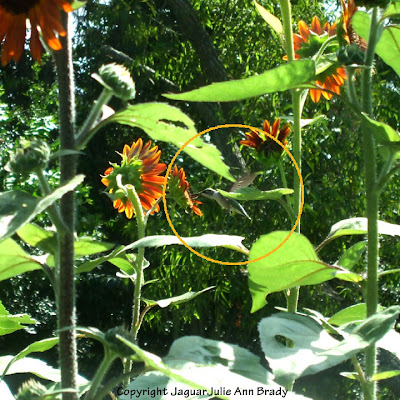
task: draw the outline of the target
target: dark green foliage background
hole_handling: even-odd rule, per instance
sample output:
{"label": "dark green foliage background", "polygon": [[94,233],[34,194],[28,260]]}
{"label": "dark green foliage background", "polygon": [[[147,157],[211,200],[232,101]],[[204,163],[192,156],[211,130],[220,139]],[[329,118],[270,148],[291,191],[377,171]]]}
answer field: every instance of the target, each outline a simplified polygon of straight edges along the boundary
{"label": "dark green foliage background", "polygon": [[[200,66],[198,55],[179,29],[178,23],[165,0],[111,0],[109,5],[93,0],[78,12],[74,38],[78,124],[82,123],[102,88],[89,76],[104,63],[112,61],[105,53],[103,45],[111,46],[132,58],[129,66],[137,86],[137,96],[133,103],[166,100],[160,95],[170,90],[163,78],[170,80],[182,91],[199,87],[210,82]],[[144,287],[143,296],[150,299],[163,299],[215,285],[216,289],[178,307],[151,310],[146,317],[138,339],[141,347],[164,356],[175,338],[185,335],[199,335],[241,345],[262,356],[257,333],[258,321],[276,311],[274,306],[285,307],[285,298],[280,293],[269,296],[267,307],[250,315],[251,302],[245,271],[239,267],[223,266],[204,261],[179,245],[145,251],[151,265],[146,271],[146,280],[157,279],[156,283]],[[303,175],[305,187],[305,205],[302,220],[302,232],[316,246],[325,238],[333,224],[343,219],[365,215],[364,184],[360,137],[353,117],[339,99],[317,104],[307,101],[303,118],[324,114],[328,117],[303,131]],[[34,64],[26,54],[20,64],[0,68],[0,129],[1,165],[7,161],[7,150],[11,150],[20,137],[43,137],[57,149],[57,95],[54,66],[49,56],[44,56],[42,65]],[[257,13],[251,0],[190,0],[199,18],[211,38],[229,77],[235,79],[260,73],[281,63],[283,51],[278,40]],[[112,124],[98,133],[85,150],[80,160],[79,172],[86,174],[85,185],[79,188],[77,224],[79,235],[93,235],[98,239],[125,245],[136,240],[136,224],[114,210],[99,178],[110,162],[118,162],[124,144],[145,136],[138,130]],[[96,327],[104,331],[116,325],[130,324],[133,286],[115,276],[116,268],[107,264],[77,278],[78,325]],[[251,222],[227,214],[206,199],[202,207],[204,218],[175,210],[173,218],[176,229],[188,235],[223,232],[245,236],[247,247],[261,235],[277,229],[291,229],[285,213],[276,202],[249,202],[244,206],[253,218]],[[32,341],[50,336],[55,329],[55,308],[51,290],[40,272],[35,272],[0,283],[0,299],[11,313],[27,312],[41,322],[34,330],[37,336],[24,332],[1,338],[0,349],[1,354],[16,353]],[[343,308],[362,301],[362,292],[347,282],[331,281],[321,286],[301,288],[299,309],[310,308],[329,316]],[[238,121],[261,128],[264,118],[271,121],[280,116],[291,115],[290,93],[278,93],[236,103],[229,117],[216,110],[230,124]],[[338,376],[338,371],[351,369],[346,365],[299,381],[295,389],[316,399],[359,399],[358,386]],[[399,99],[399,77],[379,59],[376,64],[374,100],[378,119],[399,130],[399,110],[393,106]],[[338,2],[323,2],[300,0],[293,2],[293,15],[309,23],[313,15],[332,22]],[[210,186],[225,189],[230,185],[186,157],[179,165],[185,168],[194,192]],[[400,223],[398,208],[399,183],[396,176],[388,185],[381,202],[381,219],[393,223]],[[80,372],[90,379],[102,356],[101,347],[86,340],[80,343]],[[396,268],[400,247],[397,239],[383,238],[381,245],[381,268],[386,269]],[[398,304],[398,275],[388,275],[381,279],[381,305]],[[342,252],[361,238],[344,237],[329,244],[319,255],[327,262],[334,263]],[[22,182],[0,170],[2,191],[16,187],[37,194],[37,185],[34,177]],[[172,234],[163,212],[149,219],[148,234]],[[191,115],[199,132],[211,126],[186,103],[170,102]],[[270,189],[282,186],[276,171],[271,171],[263,182],[256,180],[256,187]],[[177,149],[159,142],[163,161],[168,164]],[[231,251],[217,249],[202,252],[210,257],[231,260]],[[276,1],[264,1],[263,5],[279,17],[279,8]],[[53,185],[58,183],[57,164],[53,163],[49,172]],[[392,399],[399,398],[384,388],[379,398]],[[242,153],[254,171],[259,168],[243,149]],[[110,105],[117,110],[124,107],[123,102],[114,98]],[[44,227],[50,223],[44,215],[37,222]],[[287,176],[290,183],[293,169],[287,161]],[[49,353],[49,361],[55,364],[57,355]],[[143,67],[151,67],[156,73],[150,76]],[[364,267],[362,259],[355,270],[362,272]],[[333,13],[324,17],[326,9]]]}

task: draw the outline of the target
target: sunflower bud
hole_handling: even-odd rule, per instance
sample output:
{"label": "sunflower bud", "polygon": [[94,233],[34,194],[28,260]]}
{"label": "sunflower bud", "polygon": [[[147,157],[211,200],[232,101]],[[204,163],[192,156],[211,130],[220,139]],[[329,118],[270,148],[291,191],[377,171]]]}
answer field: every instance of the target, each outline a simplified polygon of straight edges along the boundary
{"label": "sunflower bud", "polygon": [[97,80],[106,88],[112,91],[115,96],[121,99],[126,101],[134,98],[136,93],[135,90],[135,84],[132,78],[128,69],[121,65],[110,63],[112,64],[103,65],[99,70],[99,76],[95,74],[94,77]]}
{"label": "sunflower bud", "polygon": [[47,395],[46,397],[47,390],[45,386],[35,380],[31,379],[23,383],[21,387],[19,388],[18,393],[16,399],[19,400],[52,400],[56,398],[52,395]]}
{"label": "sunflower bud", "polygon": [[363,65],[364,61],[364,53],[362,49],[357,46],[356,44],[352,44],[349,46],[345,46],[340,48],[337,53],[337,58],[340,63],[344,65],[353,65],[351,64]]}
{"label": "sunflower bud", "polygon": [[46,142],[40,140],[36,140],[32,142],[22,139],[21,140],[21,147],[16,150],[15,154],[12,154],[6,166],[6,170],[17,174],[26,175],[39,169],[45,169],[49,160],[50,154],[50,149]]}
{"label": "sunflower bud", "polygon": [[117,326],[105,332],[105,339],[109,349],[120,357],[128,357],[134,354],[134,351],[116,337],[118,335],[131,342],[134,342],[134,338],[130,331],[125,328],[126,327],[121,326]]}

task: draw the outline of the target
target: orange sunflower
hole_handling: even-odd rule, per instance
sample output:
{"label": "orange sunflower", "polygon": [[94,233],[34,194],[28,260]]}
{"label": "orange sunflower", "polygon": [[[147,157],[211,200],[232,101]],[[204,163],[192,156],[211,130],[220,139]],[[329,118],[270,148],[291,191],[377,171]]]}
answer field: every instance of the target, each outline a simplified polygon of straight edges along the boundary
{"label": "orange sunflower", "polygon": [[[242,145],[254,148],[258,153],[262,153],[266,156],[268,156],[272,153],[277,153],[281,154],[283,150],[282,147],[267,135],[254,130],[251,130],[245,134],[247,139],[239,142]],[[287,138],[291,130],[288,123],[283,128],[279,130],[281,121],[279,117],[272,126],[272,130],[268,120],[265,120],[263,124],[263,131],[268,133],[275,138],[284,145],[288,144]]]}
{"label": "orange sunflower", "polygon": [[[144,146],[140,137],[136,142],[133,142],[131,146],[125,145],[121,155],[122,159],[121,165],[114,164],[106,170],[101,181],[108,188],[108,192],[113,199],[113,206],[121,213],[125,211],[127,218],[131,219],[135,212],[133,205],[129,199],[120,193],[116,179],[118,175],[122,175],[122,184],[125,185],[129,184],[134,186],[137,193],[140,199],[143,209],[147,211],[151,209],[159,198],[162,196],[162,188],[164,181],[164,177],[158,175],[166,169],[165,163],[159,163],[161,152],[157,146],[151,147],[152,143],[150,140]],[[160,208],[157,203],[152,213],[159,212]]]}
{"label": "orange sunflower", "polygon": [[26,31],[26,20],[30,20],[31,30],[30,46],[33,59],[39,61],[43,50],[39,37],[38,27],[46,43],[54,50],[61,50],[61,44],[59,40],[56,36],[56,32],[61,36],[65,36],[66,32],[60,21],[60,14],[59,9],[62,8],[65,12],[69,12],[73,10],[70,3],[66,0],[0,0],[0,43],[4,41],[1,60],[3,66],[12,60],[18,61],[23,53]]}
{"label": "orange sunflower", "polygon": [[263,124],[263,132],[252,130],[246,133],[246,139],[239,142],[240,144],[254,149],[253,157],[264,165],[269,167],[279,160],[284,150],[279,144],[264,132],[268,133],[279,141],[282,145],[286,146],[288,142],[287,138],[291,130],[289,124],[286,124],[279,130],[281,121],[279,117],[271,126],[268,120],[265,120]]}
{"label": "orange sunflower", "polygon": [[172,197],[181,207],[185,208],[188,206],[196,215],[201,216],[203,215],[202,211],[198,208],[196,204],[203,204],[199,200],[194,200],[189,190],[189,184],[186,179],[186,175],[184,169],[182,168],[178,170],[177,166],[174,164],[174,168],[171,173],[171,177],[168,183],[168,187],[170,191]]}
{"label": "orange sunflower", "polygon": [[[293,34],[295,57],[297,59],[305,57],[312,57],[318,52],[324,40],[336,34],[336,24],[330,25],[327,21],[322,27],[318,18],[319,17],[314,16],[310,27],[303,21],[298,22],[299,34]],[[346,79],[346,73],[344,67],[337,67],[337,65],[332,65],[318,75],[315,83],[323,89],[329,89],[330,93],[323,90],[315,89],[310,89],[310,97],[314,103],[319,102],[322,94],[327,100],[331,99],[333,95],[331,92],[338,94],[340,94],[340,88],[344,83],[344,79]]]}
{"label": "orange sunflower", "polygon": [[352,19],[355,13],[359,9],[356,5],[354,0],[348,0],[348,4],[343,0],[341,0],[342,10],[342,23],[344,34],[344,38],[348,44],[354,43],[358,46],[364,51],[366,50],[367,44],[364,39],[363,39],[357,34],[353,28],[352,23]]}

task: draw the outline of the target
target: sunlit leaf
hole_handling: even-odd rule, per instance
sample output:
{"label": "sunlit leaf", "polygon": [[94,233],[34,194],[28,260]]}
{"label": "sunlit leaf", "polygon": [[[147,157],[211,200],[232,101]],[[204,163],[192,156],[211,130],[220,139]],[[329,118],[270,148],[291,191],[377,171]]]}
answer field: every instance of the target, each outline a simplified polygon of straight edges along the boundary
{"label": "sunlit leaf", "polygon": [[[111,122],[116,122],[144,130],[148,136],[155,140],[171,143],[180,148],[197,134],[194,123],[190,118],[177,108],[163,103],[142,103],[144,104],[130,105],[125,109],[114,114],[100,123],[97,130]],[[207,168],[217,173],[231,181],[235,181],[229,170],[228,166],[222,161],[222,155],[214,145],[206,143],[199,137],[189,143],[183,150],[187,154],[192,158]]]}
{"label": "sunlit leaf", "polygon": [[360,322],[366,319],[367,315],[366,310],[366,303],[359,303],[361,304],[356,304],[346,308],[333,315],[327,322],[333,325],[339,326],[353,322]]}
{"label": "sunlit leaf", "polygon": [[217,102],[236,101],[271,93],[288,90],[296,87],[313,79],[315,75],[315,63],[311,60],[299,60],[289,63],[285,63],[273,69],[267,71],[261,74],[242,79],[216,83],[187,92],[179,94],[164,94],[165,97],[175,100],[191,101],[204,102],[202,101],[213,102]]}
{"label": "sunlit leaf", "polygon": [[[259,325],[260,338],[263,351],[270,366],[279,383],[284,385],[302,376],[314,374],[336,365],[350,358],[382,338],[386,333],[392,329],[400,310],[399,306],[393,306],[373,315],[361,323],[343,340],[339,341],[330,336],[313,318],[291,313],[282,313],[276,314],[262,320]],[[292,348],[283,346],[277,339],[277,337],[291,340],[295,344]]]}
{"label": "sunlit leaf", "polygon": [[[163,359],[142,350],[122,338],[119,339],[132,348],[138,355],[153,371],[140,376],[128,386],[129,392],[120,396],[119,400],[129,400],[130,389],[137,391],[143,389],[158,388],[154,398],[160,400],[166,400],[171,398],[171,394],[175,393],[174,398],[180,400],[193,399],[209,399],[213,398],[230,399],[248,398],[248,391],[246,396],[240,389],[253,390],[251,398],[258,399],[267,396],[278,397],[284,397],[290,400],[309,400],[309,398],[289,392],[272,381],[273,376],[261,365],[259,358],[247,350],[238,346],[196,336],[182,337],[174,342],[167,356]],[[194,388],[199,390],[189,390]]]}
{"label": "sunlit leaf", "polygon": [[[349,235],[363,235],[367,233],[368,227],[368,222],[367,218],[361,217],[352,218],[340,221],[334,225],[333,225],[329,234],[325,241],[331,240],[342,236]],[[379,234],[394,236],[400,236],[400,225],[393,224],[382,221],[378,221],[378,228]]]}
{"label": "sunlit leaf", "polygon": [[54,254],[57,248],[57,239],[54,231],[49,231],[42,228],[32,223],[29,223],[24,225],[16,232],[19,237],[26,243],[35,248],[38,248],[44,252]]}
{"label": "sunlit leaf", "polygon": [[400,370],[393,370],[391,371],[387,371],[375,374],[372,377],[372,381],[379,381],[387,379],[400,375]]}
{"label": "sunlit leaf", "polygon": [[276,17],[257,2],[257,1],[253,0],[257,10],[264,20],[279,36],[281,38],[283,34],[283,27],[281,21]]}
{"label": "sunlit leaf", "polygon": [[1,261],[0,266],[0,281],[34,270],[41,269],[41,263],[23,251],[17,243],[11,239],[5,239],[0,244],[0,257]]}
{"label": "sunlit leaf", "polygon": [[[182,237],[185,243],[192,247],[224,247],[238,251],[246,254],[249,252],[241,242],[245,239],[240,236],[226,235],[207,234],[202,236],[192,237]],[[175,235],[158,235],[156,236],[149,236],[139,240],[123,248],[123,251],[131,250],[136,248],[145,247],[158,247],[168,245],[182,245],[182,243]]]}
{"label": "sunlit leaf", "polygon": [[[253,302],[252,313],[265,306],[266,302],[265,298],[268,294],[297,286],[317,284],[334,278],[337,273],[346,271],[338,267],[328,265],[322,262],[317,256],[312,245],[307,238],[294,232],[290,237],[283,245],[270,255],[258,261],[251,263],[248,268],[249,276],[249,286]],[[277,231],[267,235],[261,236],[253,245],[250,251],[250,261],[264,256],[278,247],[288,237],[288,232],[281,232]]]}
{"label": "sunlit leaf", "polygon": [[[400,76],[400,33],[399,26],[395,25],[387,25],[383,31],[379,41],[376,47],[376,53],[381,57],[384,62],[393,68],[396,73]],[[371,16],[365,12],[359,11],[352,17],[352,25],[355,30],[364,40],[368,41],[371,22]]]}
{"label": "sunlit leaf", "polygon": [[384,123],[373,120],[363,113],[362,116],[364,124],[366,124],[367,128],[373,133],[376,140],[380,145],[380,152],[385,161],[391,156],[393,156],[395,160],[400,158],[400,136],[398,132],[388,125]]}

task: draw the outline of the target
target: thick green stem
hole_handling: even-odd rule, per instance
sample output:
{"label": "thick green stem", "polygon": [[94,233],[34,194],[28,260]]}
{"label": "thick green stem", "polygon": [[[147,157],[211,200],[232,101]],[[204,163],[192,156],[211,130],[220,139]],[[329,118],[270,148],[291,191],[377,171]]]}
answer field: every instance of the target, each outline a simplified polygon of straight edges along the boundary
{"label": "thick green stem", "polygon": [[113,362],[117,357],[109,350],[105,347],[105,354],[103,359],[100,365],[97,370],[95,375],[92,380],[90,388],[85,397],[85,400],[99,400],[103,398],[103,397],[98,396],[97,392],[98,392],[101,386],[103,380],[110,367]]}
{"label": "thick green stem", "polygon": [[[60,214],[60,211],[56,204],[54,204],[48,208],[47,212],[52,222],[56,228],[58,233],[64,232],[68,229],[65,226]],[[51,193],[51,189],[49,184],[42,170],[38,168],[35,172],[38,178],[40,187],[43,194],[45,197]]]}
{"label": "thick green stem", "polygon": [[[137,341],[137,337],[140,326],[139,323],[140,312],[141,294],[141,290],[143,283],[143,271],[144,249],[143,247],[139,247],[138,254],[136,262],[136,271],[137,275],[135,283],[134,300],[132,315],[131,331],[134,337],[135,344]],[[128,194],[129,198],[133,205],[135,209],[135,213],[138,226],[138,240],[139,240],[145,237],[145,221],[142,208],[139,197],[134,187],[128,188]]]}
{"label": "thick green stem", "polygon": [[[378,304],[378,274],[379,252],[378,220],[379,216],[379,192],[377,185],[376,148],[375,138],[364,122],[362,122],[363,146],[365,172],[366,176],[366,186],[368,227],[367,284],[367,293],[366,297],[367,313],[367,318],[377,312]],[[376,45],[379,39],[380,30],[379,21],[379,11],[377,7],[372,10],[370,33],[367,51],[365,56],[361,90],[361,98],[362,108],[365,113],[371,116],[373,112],[372,95],[372,69],[374,58]],[[376,345],[371,345],[366,351],[365,369],[366,381],[367,381],[364,395],[366,400],[376,400],[376,382],[372,381],[372,377],[376,372]]]}
{"label": "thick green stem", "polygon": [[[60,203],[60,211],[66,230],[60,233],[59,248],[60,267],[58,273],[58,289],[59,293],[58,310],[58,327],[60,331],[59,351],[61,375],[61,387],[77,390],[77,366],[75,320],[75,293],[74,270],[74,192],[72,191],[62,197]],[[62,150],[75,150],[75,108],[74,85],[72,58],[72,47],[69,24],[70,16],[62,11],[61,20],[68,34],[64,37],[60,37],[62,50],[55,52],[55,56],[59,93],[60,144]],[[61,185],[76,176],[76,155],[65,155],[60,157]],[[78,393],[63,393],[62,400],[78,400]]]}
{"label": "thick green stem", "polygon": [[97,121],[101,113],[103,105],[107,104],[112,97],[113,96],[113,92],[105,88],[104,88],[102,92],[97,100],[94,104],[88,116],[76,138],[76,148],[79,149],[83,148],[90,140],[96,131],[92,129]]}
{"label": "thick green stem", "polygon": [[[301,116],[302,108],[301,97],[302,91],[294,89],[292,93],[293,118],[294,124],[292,140],[293,148],[293,155],[301,172]],[[285,48],[289,63],[295,60],[292,25],[291,20],[291,5],[289,0],[280,0],[285,42]],[[294,177],[294,183],[293,212],[296,216],[299,214],[301,207],[301,200],[302,196],[299,178],[295,170]],[[286,297],[287,301],[287,308],[288,312],[296,313],[299,296],[299,287],[295,287],[290,289]],[[286,387],[291,390],[294,382],[290,382]],[[300,220],[299,222],[295,232],[300,232]],[[289,341],[288,345],[293,346]]]}

